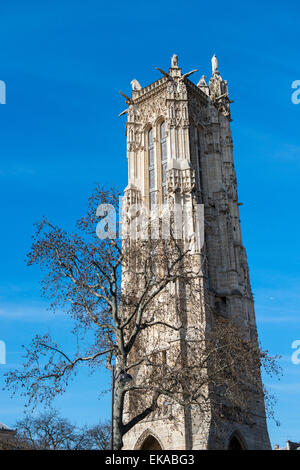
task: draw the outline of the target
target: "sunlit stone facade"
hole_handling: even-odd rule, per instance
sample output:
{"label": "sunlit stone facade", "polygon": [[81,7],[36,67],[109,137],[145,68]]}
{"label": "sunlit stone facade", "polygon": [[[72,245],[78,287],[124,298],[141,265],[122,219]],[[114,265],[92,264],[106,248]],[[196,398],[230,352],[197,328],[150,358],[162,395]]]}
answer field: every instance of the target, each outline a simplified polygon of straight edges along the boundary
{"label": "sunlit stone facade", "polygon": [[[203,281],[206,298],[217,315],[234,318],[248,334],[252,341],[257,341],[257,334],[253,298],[251,290],[246,252],[242,243],[236,177],[233,158],[233,145],[230,124],[231,120],[227,81],[223,80],[218,69],[218,62],[215,55],[212,60],[212,75],[207,84],[203,75],[196,86],[189,78],[192,73],[183,74],[174,54],[168,73],[161,71],[162,75],[157,81],[143,88],[136,79],[132,81],[132,97],[128,98],[127,129],[128,185],[125,190],[125,198],[127,205],[143,202],[149,209],[154,204],[168,204],[172,201],[182,205],[190,205],[193,209],[196,204],[203,204],[205,217],[205,252],[207,259],[207,267]],[[253,423],[223,425],[222,433],[216,433],[211,425],[209,416],[204,420],[197,415],[197,411],[192,409],[188,413],[176,405],[164,407],[133,428],[124,438],[124,449],[226,449],[237,446],[249,449],[270,449],[270,443],[267,430],[264,404],[262,400],[253,398]],[[209,321],[209,313],[201,299],[195,299],[199,304],[199,321]],[[195,262],[201,262],[201,257],[195,257]],[[181,295],[178,290],[173,295]]]}

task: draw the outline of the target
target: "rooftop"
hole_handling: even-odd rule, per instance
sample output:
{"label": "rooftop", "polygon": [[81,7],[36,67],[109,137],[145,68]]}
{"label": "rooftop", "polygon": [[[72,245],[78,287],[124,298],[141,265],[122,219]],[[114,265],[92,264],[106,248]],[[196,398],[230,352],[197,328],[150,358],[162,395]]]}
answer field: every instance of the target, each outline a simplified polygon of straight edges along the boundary
{"label": "rooftop", "polygon": [[0,422],[0,431],[3,430],[11,430],[9,427],[4,424]]}

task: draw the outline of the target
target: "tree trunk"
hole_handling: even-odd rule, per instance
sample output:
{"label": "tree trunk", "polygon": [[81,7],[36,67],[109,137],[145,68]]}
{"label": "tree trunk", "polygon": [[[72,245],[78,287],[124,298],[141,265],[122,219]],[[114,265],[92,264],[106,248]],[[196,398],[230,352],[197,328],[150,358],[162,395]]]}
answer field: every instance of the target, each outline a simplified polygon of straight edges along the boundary
{"label": "tree trunk", "polygon": [[115,386],[114,408],[113,425],[113,450],[121,450],[123,445],[123,420],[124,398],[124,393],[123,389],[124,387],[120,381],[121,380],[117,380]]}

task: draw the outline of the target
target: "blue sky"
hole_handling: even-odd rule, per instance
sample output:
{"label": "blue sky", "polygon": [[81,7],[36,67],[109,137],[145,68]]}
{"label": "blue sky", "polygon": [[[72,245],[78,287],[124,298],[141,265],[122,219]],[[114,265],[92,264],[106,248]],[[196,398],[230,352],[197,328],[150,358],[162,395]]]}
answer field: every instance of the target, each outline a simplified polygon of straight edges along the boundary
{"label": "blue sky", "polygon": [[[272,443],[300,439],[300,367],[291,363],[291,342],[300,338],[299,241],[299,199],[300,153],[299,128],[300,106],[291,103],[292,81],[300,79],[299,48],[299,3],[295,1],[279,2],[252,2],[247,5],[237,1],[207,3],[167,1],[102,3],[90,0],[38,2],[28,0],[2,3],[0,22],[0,77],[7,85],[7,105],[0,105],[0,208],[1,212],[0,337],[7,345],[7,365],[0,365],[0,374],[21,363],[21,345],[28,342],[34,333],[49,331],[73,349],[72,339],[67,335],[70,325],[62,315],[51,316],[39,294],[39,269],[26,267],[24,260],[31,243],[32,224],[44,215],[68,228],[84,213],[87,199],[96,183],[126,187],[127,172],[124,119],[117,116],[126,106],[118,90],[130,94],[130,81],[136,77],[144,87],[160,76],[155,67],[168,68],[171,55],[176,52],[184,72],[198,67],[199,73],[191,78],[197,81],[202,74],[210,76],[210,59],[216,52],[222,77],[228,80],[232,104],[234,151],[240,201],[243,239],[248,255],[260,339],[265,348],[282,355],[283,377],[279,383],[266,378],[265,382],[277,395],[276,417],[282,422],[280,428],[269,422]],[[81,424],[109,418],[109,394],[99,397],[99,393],[109,381],[109,374],[100,372],[90,377],[84,369],[63,397],[55,403],[67,417]],[[0,420],[11,426],[23,413],[23,400],[10,397],[7,391],[0,391]]]}

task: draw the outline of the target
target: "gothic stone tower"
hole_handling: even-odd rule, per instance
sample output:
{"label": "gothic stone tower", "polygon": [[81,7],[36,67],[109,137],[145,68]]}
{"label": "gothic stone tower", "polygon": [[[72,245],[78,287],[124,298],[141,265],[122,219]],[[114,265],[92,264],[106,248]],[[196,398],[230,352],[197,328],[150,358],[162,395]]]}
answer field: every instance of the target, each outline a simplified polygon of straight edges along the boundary
{"label": "gothic stone tower", "polygon": [[[188,77],[195,71],[183,74],[174,54],[168,74],[160,69],[163,77],[143,89],[137,80],[132,81],[132,98],[128,98],[127,147],[129,182],[124,194],[128,205],[141,201],[149,208],[154,204],[168,204],[172,198],[184,204],[200,203],[204,205],[205,229],[205,247],[208,266],[206,284],[207,295],[210,304],[220,316],[236,319],[252,341],[257,341],[256,323],[246,253],[242,243],[236,177],[233,159],[233,146],[230,125],[230,101],[228,95],[227,81],[223,80],[218,70],[217,56],[212,57],[212,75],[207,86],[204,75],[196,86]],[[181,410],[171,411],[179,425],[174,428],[171,423],[168,409],[161,413],[151,415],[136,426],[124,436],[124,449],[226,449],[231,448],[270,449],[263,399],[254,399],[253,422],[228,426],[224,431],[221,439],[216,437],[209,423],[204,424],[195,413],[188,416]]]}

